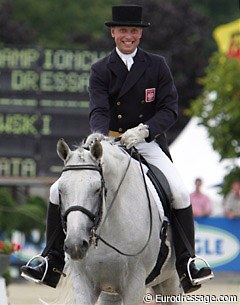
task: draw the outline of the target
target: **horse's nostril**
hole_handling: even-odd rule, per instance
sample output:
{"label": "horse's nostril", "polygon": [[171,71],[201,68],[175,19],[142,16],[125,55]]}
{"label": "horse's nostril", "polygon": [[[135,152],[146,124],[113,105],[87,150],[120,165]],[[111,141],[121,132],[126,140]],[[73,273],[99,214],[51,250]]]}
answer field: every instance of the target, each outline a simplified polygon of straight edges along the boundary
{"label": "horse's nostril", "polygon": [[67,254],[68,253],[71,257],[73,259],[82,259],[86,254],[89,247],[89,244],[87,240],[83,240],[79,243],[71,243],[67,240],[65,243],[64,248]]}
{"label": "horse's nostril", "polygon": [[88,249],[89,243],[85,240],[84,239],[82,247],[85,249]]}

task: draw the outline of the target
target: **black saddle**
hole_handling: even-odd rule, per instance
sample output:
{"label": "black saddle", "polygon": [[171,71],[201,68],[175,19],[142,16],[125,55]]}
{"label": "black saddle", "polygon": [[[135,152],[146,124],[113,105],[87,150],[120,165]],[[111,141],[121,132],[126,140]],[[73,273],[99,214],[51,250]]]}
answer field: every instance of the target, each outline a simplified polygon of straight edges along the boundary
{"label": "black saddle", "polygon": [[153,184],[157,192],[163,206],[165,216],[169,218],[170,220],[171,210],[171,205],[173,200],[173,196],[168,182],[167,179],[161,170],[155,166],[147,162],[141,154],[135,149],[134,150],[134,151],[130,150],[126,150],[131,156],[131,157],[145,165],[148,168],[147,175]]}

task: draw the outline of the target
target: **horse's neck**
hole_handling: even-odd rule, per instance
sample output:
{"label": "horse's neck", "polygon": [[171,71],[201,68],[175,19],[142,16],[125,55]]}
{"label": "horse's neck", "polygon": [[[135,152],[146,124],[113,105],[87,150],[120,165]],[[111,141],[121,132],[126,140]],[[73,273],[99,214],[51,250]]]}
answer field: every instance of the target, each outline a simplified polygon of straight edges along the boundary
{"label": "horse's neck", "polygon": [[[141,237],[146,235],[149,230],[149,211],[147,198],[142,176],[135,162],[131,161],[129,166],[129,155],[124,156],[123,154],[121,162],[119,164],[119,156],[115,159],[113,155],[109,157],[108,161],[105,160],[105,165],[111,166],[111,170],[108,169],[105,179],[107,190],[106,212],[111,206],[111,209],[107,217],[106,225],[107,225],[105,233],[116,238],[116,231],[121,241],[120,236],[122,237],[129,238],[129,241],[133,242],[135,232],[138,231]],[[115,228],[114,232],[109,232],[107,228]]]}
{"label": "horse's neck", "polygon": [[103,162],[104,170],[104,177],[106,185],[108,192],[108,202],[113,200],[117,193],[116,201],[121,202],[130,197],[136,196],[135,189],[135,185],[140,185],[142,181],[137,167],[133,160],[131,160],[129,155],[116,146],[112,151],[110,146],[110,150],[106,152]]}

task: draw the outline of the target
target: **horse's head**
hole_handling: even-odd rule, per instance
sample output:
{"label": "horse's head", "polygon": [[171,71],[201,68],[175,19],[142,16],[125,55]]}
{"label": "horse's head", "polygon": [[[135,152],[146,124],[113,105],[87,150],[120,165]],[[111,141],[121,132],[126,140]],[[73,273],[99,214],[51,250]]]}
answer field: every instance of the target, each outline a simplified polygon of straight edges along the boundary
{"label": "horse's head", "polygon": [[101,143],[97,141],[91,145],[90,149],[86,149],[80,147],[72,151],[63,139],[59,139],[57,146],[57,153],[64,162],[64,167],[59,182],[59,191],[61,210],[64,226],[66,230],[65,250],[70,255],[72,259],[80,259],[85,256],[89,246],[89,237],[91,229],[95,226],[99,219],[102,207],[102,198],[104,190],[104,184],[100,162],[103,152]]}

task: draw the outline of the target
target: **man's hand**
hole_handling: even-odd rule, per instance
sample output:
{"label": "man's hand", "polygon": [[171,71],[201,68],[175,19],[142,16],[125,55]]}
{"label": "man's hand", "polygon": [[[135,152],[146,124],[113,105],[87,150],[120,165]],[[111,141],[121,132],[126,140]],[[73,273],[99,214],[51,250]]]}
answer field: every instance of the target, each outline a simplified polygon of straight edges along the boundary
{"label": "man's hand", "polygon": [[145,141],[145,137],[146,139],[149,135],[149,131],[148,126],[141,123],[138,126],[127,130],[121,137],[120,143],[123,145],[125,145],[127,149],[131,148],[132,147],[138,143],[143,142]]}

